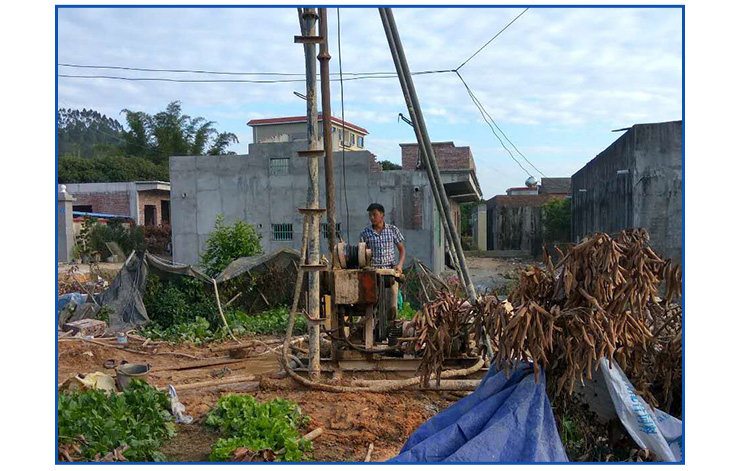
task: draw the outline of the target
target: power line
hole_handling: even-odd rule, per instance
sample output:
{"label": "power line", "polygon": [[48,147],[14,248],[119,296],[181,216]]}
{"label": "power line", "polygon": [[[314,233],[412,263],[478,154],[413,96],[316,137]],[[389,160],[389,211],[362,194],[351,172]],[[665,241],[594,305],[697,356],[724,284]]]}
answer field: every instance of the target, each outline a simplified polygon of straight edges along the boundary
{"label": "power line", "polygon": [[523,11],[503,28],[498,32],[487,42],[474,53],[467,59],[454,70],[458,71],[486,47],[501,34],[510,26],[520,17],[530,9],[528,7]]}
{"label": "power line", "polygon": [[511,158],[527,175],[531,176],[531,173],[523,167],[521,163],[515,158],[513,154],[506,146],[503,141],[496,132],[486,116],[487,112],[486,114],[482,105],[459,73],[457,73],[462,82],[475,106],[476,106],[484,120],[491,130],[494,135],[499,141],[503,148],[507,151]]}
{"label": "power line", "polygon": [[[59,78],[90,79],[103,79],[142,82],[163,82],[186,83],[241,83],[264,84],[291,83],[298,83],[303,82],[306,80],[294,79],[279,79],[265,80],[243,79],[179,79],[164,77],[129,77],[109,75],[80,75],[58,74]],[[343,79],[349,81],[375,79],[390,79],[397,78],[397,75],[379,75],[356,76]],[[445,70],[443,71],[424,71],[415,73],[412,75],[423,75],[453,72],[453,70]],[[336,82],[340,79],[330,79],[331,82]]]}
{"label": "power line", "polygon": [[[58,63],[59,66],[63,67],[89,69],[116,70],[150,72],[183,73],[213,75],[240,76],[268,76],[305,77],[305,73],[269,72],[245,72],[223,71],[217,71],[197,69],[179,69],[157,68],[105,65],[76,64],[70,63]],[[344,72],[344,76],[360,76],[389,75],[395,77],[395,72]],[[438,73],[453,72],[450,68],[449,70],[430,70],[415,72],[418,75]],[[337,76],[339,73],[334,72],[329,74]]]}

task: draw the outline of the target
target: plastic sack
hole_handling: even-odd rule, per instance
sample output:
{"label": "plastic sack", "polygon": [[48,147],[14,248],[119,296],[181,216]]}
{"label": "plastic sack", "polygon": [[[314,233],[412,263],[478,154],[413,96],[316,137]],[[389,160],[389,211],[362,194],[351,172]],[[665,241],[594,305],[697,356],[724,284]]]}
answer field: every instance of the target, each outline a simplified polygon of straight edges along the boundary
{"label": "plastic sack", "polygon": [[600,358],[600,367],[617,414],[625,428],[638,446],[654,453],[661,461],[674,462],[683,460],[683,450],[682,421],[664,412],[650,407],[643,398],[636,394],[634,387],[616,362],[612,362],[611,369],[607,359]]}
{"label": "plastic sack", "polygon": [[185,414],[185,407],[179,400],[174,386],[169,384],[169,390],[171,409],[173,415],[176,423],[185,424],[185,425],[189,424],[193,421],[193,417]]}
{"label": "plastic sack", "polygon": [[474,392],[433,417],[423,424],[411,435],[398,456],[392,458],[390,462],[567,462],[568,460],[558,433],[549,400],[546,393],[544,372],[540,373],[539,383],[535,383],[532,366],[522,364],[519,369],[510,372],[509,378],[504,372],[497,372],[491,369]]}

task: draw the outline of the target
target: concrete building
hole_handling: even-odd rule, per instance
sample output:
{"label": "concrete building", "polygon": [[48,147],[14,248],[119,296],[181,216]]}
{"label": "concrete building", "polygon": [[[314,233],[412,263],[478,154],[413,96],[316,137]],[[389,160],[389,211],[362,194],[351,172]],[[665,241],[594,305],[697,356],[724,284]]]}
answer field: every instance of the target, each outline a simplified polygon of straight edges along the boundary
{"label": "concrete building", "polygon": [[[305,206],[308,184],[306,159],[297,157],[297,151],[307,149],[307,141],[295,140],[290,142],[269,142],[250,144],[248,155],[201,156],[171,157],[173,259],[181,263],[198,264],[199,256],[219,214],[223,214],[227,223],[237,219],[253,224],[262,237],[262,248],[266,253],[285,247],[301,249],[303,218],[295,209]],[[366,208],[371,202],[379,202],[386,207],[386,221],[399,227],[406,238],[407,256],[419,258],[438,274],[443,267],[445,238],[425,172],[418,169],[382,171],[373,154],[367,151],[346,151],[343,160],[341,151],[335,153],[336,216],[339,235],[351,244],[357,244],[360,231],[368,224]],[[461,195],[475,193],[481,198],[474,169],[443,169],[443,179],[450,198],[456,205]],[[322,224],[321,252],[328,253],[325,218]],[[324,206],[325,191],[323,176],[320,180],[320,202]],[[319,159],[320,176],[324,173],[323,159]]]}
{"label": "concrete building", "polygon": [[543,243],[542,206],[550,201],[568,198],[570,191],[570,178],[549,178],[545,177],[537,187],[515,187],[507,189],[507,195],[498,195],[488,200],[486,204],[487,234],[487,250],[518,251],[530,254],[539,254]]}
{"label": "concrete building", "polygon": [[[307,141],[307,120],[305,116],[286,117],[250,120],[247,124],[253,128],[253,143],[275,143],[284,142]],[[363,150],[365,138],[368,134],[367,130],[363,128],[331,116],[332,128],[333,150]],[[323,147],[323,117],[319,113],[319,147]]]}
{"label": "concrete building", "polygon": [[[170,222],[170,183],[157,181],[140,181],[136,182],[77,183],[66,184],[66,191],[76,199],[72,207],[74,212],[100,213],[131,217],[137,225],[158,225]],[[58,190],[61,194],[61,184]]]}
{"label": "concrete building", "polygon": [[599,231],[614,233],[629,228],[645,228],[650,232],[652,246],[665,257],[678,261],[682,260],[683,222],[683,129],[682,121],[634,125],[618,139],[572,176],[573,195],[572,218],[572,232],[574,243],[589,233]]}

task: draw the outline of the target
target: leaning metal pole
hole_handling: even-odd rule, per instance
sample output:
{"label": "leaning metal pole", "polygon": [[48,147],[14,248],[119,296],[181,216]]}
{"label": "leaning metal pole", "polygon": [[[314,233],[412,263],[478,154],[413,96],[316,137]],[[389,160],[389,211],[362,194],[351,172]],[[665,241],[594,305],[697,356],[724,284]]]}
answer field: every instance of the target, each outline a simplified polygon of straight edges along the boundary
{"label": "leaning metal pole", "polygon": [[[319,287],[319,271],[308,271],[308,299],[307,308],[309,320],[308,324],[309,338],[309,374],[312,379],[318,379],[320,375],[320,328],[318,322],[311,322],[314,320],[318,321],[320,314],[319,302],[320,298]],[[318,118],[316,88],[316,44],[307,41],[304,45],[306,68],[307,135],[309,150],[314,151],[319,150],[318,139]],[[309,265],[319,265],[320,244],[319,231],[320,213],[316,212],[310,215],[308,227],[308,254],[307,261]],[[309,185],[307,195],[307,208],[319,209],[319,165],[317,156],[307,157],[308,165]],[[299,9],[303,37],[315,36],[317,15],[314,8]]]}
{"label": "leaning metal pole", "polygon": [[322,117],[323,133],[325,182],[326,200],[328,244],[330,258],[334,267],[334,251],[336,243],[335,195],[334,182],[333,149],[333,142],[331,116],[331,99],[329,62],[331,58],[328,48],[327,8],[319,8],[319,35],[324,39],[321,43],[318,58],[320,62]]}
{"label": "leaning metal pole", "polygon": [[462,281],[465,286],[471,304],[477,302],[477,296],[468,272],[466,263],[459,236],[453,222],[448,199],[441,181],[441,177],[418,99],[401,40],[398,33],[393,14],[391,8],[380,8],[380,15],[387,33],[392,53],[395,45],[394,61],[401,85],[404,89],[404,95],[408,95],[407,103],[415,129],[418,128],[417,138],[422,137],[418,144],[425,149],[430,170],[434,177],[430,183],[438,189],[445,221],[447,226],[445,230],[450,233],[458,262],[459,269],[463,277]]}
{"label": "leaning metal pole", "polygon": [[[451,234],[447,226],[447,221],[444,217],[442,211],[442,205],[439,190],[433,173],[424,146],[419,145],[418,150],[422,159],[423,164],[429,180],[438,216],[441,222],[447,245],[453,257],[453,261],[459,280],[464,280],[461,272]],[[397,70],[406,103],[410,114],[411,124],[415,132],[418,144],[424,141],[421,135],[420,128],[414,124],[417,120],[414,108],[409,95],[407,92],[408,86],[400,68],[398,58],[398,53],[387,21],[385,21],[385,14],[384,9],[380,9],[380,13],[394,62],[397,66]]]}

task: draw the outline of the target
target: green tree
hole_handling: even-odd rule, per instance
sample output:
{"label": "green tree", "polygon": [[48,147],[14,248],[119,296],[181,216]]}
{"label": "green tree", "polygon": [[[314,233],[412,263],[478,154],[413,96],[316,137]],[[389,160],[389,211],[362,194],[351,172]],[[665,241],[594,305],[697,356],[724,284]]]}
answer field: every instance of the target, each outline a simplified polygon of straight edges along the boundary
{"label": "green tree", "polygon": [[238,258],[261,254],[262,250],[260,243],[261,236],[252,225],[238,220],[231,225],[224,224],[224,215],[218,215],[215,224],[215,230],[209,234],[204,252],[201,256],[201,265],[209,276],[215,276],[223,270],[230,263]]}
{"label": "green tree", "polygon": [[124,130],[123,126],[117,121],[91,109],[79,109],[59,108],[57,114],[58,155],[63,156],[67,155],[85,158],[107,156],[119,154]]}
{"label": "green tree", "polygon": [[381,166],[382,170],[398,170],[402,169],[402,166],[392,162],[388,160],[384,160],[379,162]]}
{"label": "green tree", "polygon": [[164,111],[151,115],[140,111],[122,110],[129,130],[123,132],[124,148],[127,155],[143,155],[158,163],[166,162],[169,157],[175,155],[218,155],[229,153],[226,149],[232,144],[240,142],[234,133],[217,131],[214,122],[201,117],[192,117],[182,113],[181,103],[177,101],[170,102]]}
{"label": "green tree", "polygon": [[169,181],[169,168],[167,163],[156,164],[146,158],[134,157],[115,156],[92,158],[85,158],[69,156],[63,156],[58,159],[58,183],[83,183],[106,182],[147,181]]}
{"label": "green tree", "polygon": [[557,199],[544,204],[542,208],[542,218],[544,242],[548,243],[559,242],[569,242],[571,237],[571,199]]}

